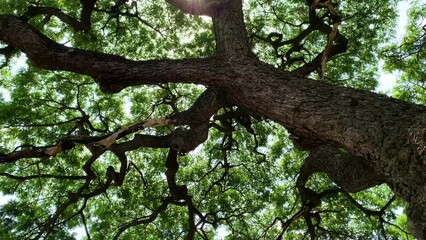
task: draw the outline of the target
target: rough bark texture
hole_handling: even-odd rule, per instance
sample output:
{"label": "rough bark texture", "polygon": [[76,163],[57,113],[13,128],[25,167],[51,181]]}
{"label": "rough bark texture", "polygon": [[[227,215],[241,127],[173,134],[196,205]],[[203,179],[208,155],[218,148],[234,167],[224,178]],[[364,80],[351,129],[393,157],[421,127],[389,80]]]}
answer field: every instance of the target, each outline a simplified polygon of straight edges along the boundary
{"label": "rough bark texture", "polygon": [[308,158],[306,158],[299,177],[305,183],[311,174],[317,172],[323,172],[327,174],[332,181],[341,187],[344,191],[351,192],[357,192],[386,182],[385,177],[374,171],[376,170],[370,166],[368,160],[361,157],[355,156],[346,152],[344,149],[332,144],[325,144],[310,150],[310,154]]}
{"label": "rough bark texture", "polygon": [[[128,86],[169,82],[195,83],[214,87],[223,91],[227,100],[234,104],[285,126],[306,149],[312,150],[323,144],[332,144],[340,146],[351,155],[352,163],[342,159],[340,163],[354,169],[352,173],[348,168],[348,178],[338,174],[333,177],[332,171],[323,164],[316,164],[316,171],[328,172],[331,178],[349,191],[355,191],[386,181],[394,192],[409,203],[408,215],[412,232],[418,239],[426,239],[426,146],[425,139],[426,107],[410,104],[381,95],[369,92],[340,87],[309,79],[277,69],[260,61],[251,53],[244,25],[241,0],[227,2],[226,11],[222,11],[214,19],[214,28],[217,44],[217,56],[203,59],[159,60],[139,62],[112,55],[66,47],[52,41],[21,20],[11,16],[0,16],[0,39],[23,51],[36,66],[46,69],[71,71],[91,76],[96,80],[104,91],[116,92]],[[197,140],[185,150],[192,149],[206,138],[204,128],[202,138]],[[373,174],[356,174],[367,169]],[[192,10],[184,10],[190,13],[199,13]],[[174,142],[167,137],[167,143]],[[173,4],[180,1],[167,1]],[[200,127],[204,121],[197,122]],[[319,153],[316,149],[312,156]],[[321,154],[328,153],[322,150]]]}

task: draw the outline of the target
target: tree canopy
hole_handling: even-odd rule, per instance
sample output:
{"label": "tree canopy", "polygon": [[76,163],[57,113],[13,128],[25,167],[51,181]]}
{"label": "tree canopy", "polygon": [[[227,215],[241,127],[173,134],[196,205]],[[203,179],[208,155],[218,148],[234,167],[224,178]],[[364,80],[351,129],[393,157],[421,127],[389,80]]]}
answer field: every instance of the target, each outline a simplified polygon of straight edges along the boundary
{"label": "tree canopy", "polygon": [[[0,1],[0,194],[14,196],[0,210],[0,237],[6,239],[76,239],[76,229],[86,239],[399,239],[426,239],[426,129],[426,50],[426,3],[411,0],[405,34],[400,40],[395,37],[399,0],[352,1],[312,0],[301,1],[245,0],[153,0]],[[391,97],[374,93],[383,69],[399,75]]]}

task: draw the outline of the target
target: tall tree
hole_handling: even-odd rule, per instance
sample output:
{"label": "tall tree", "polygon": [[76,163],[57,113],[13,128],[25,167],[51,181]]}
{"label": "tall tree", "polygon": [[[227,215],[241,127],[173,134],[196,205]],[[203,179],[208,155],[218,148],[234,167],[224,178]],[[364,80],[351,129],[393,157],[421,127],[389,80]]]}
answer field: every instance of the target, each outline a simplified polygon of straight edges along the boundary
{"label": "tall tree", "polygon": [[[397,214],[405,204],[410,232],[418,239],[426,239],[426,107],[371,92],[377,84],[378,55],[385,42],[391,38],[396,16],[396,2],[388,0],[360,1],[352,2],[324,0],[292,1],[190,0],[142,1],[118,0],[114,2],[101,0],[62,1],[40,0],[33,2],[17,1],[0,3],[0,39],[3,43],[2,91],[11,95],[2,99],[0,116],[2,126],[0,162],[1,190],[4,194],[14,194],[14,199],[1,208],[1,234],[7,238],[54,239],[73,239],[72,229],[82,225],[88,239],[133,239],[143,236],[148,239],[169,238],[210,239],[224,231],[230,239],[311,238],[412,238],[406,229],[404,215]],[[382,54],[388,57],[388,69],[397,69],[404,60],[389,54],[403,47],[389,46]],[[408,44],[423,54],[424,35]],[[29,66],[20,69],[16,66],[21,52],[29,59]]]}

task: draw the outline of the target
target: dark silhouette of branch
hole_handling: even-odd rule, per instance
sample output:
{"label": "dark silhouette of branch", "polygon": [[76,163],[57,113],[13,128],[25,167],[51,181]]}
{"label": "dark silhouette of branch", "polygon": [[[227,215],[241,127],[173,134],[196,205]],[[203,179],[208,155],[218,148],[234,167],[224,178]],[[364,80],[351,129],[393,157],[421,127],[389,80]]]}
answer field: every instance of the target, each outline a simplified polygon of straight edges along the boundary
{"label": "dark silhouette of branch", "polygon": [[82,210],[80,213],[80,214],[83,224],[85,230],[86,236],[88,240],[91,240],[91,238],[89,230],[87,226],[86,218]]}
{"label": "dark silhouette of branch", "polygon": [[148,181],[145,178],[143,173],[137,166],[133,161],[130,162],[131,164],[137,171],[140,174],[141,178],[141,179],[144,185],[144,188],[147,188],[149,185]]}
{"label": "dark silhouette of branch", "polygon": [[88,31],[91,27],[91,16],[95,6],[97,0],[81,0],[82,8],[80,21],[63,12],[62,10],[56,8],[50,7],[46,7],[30,6],[27,11],[23,14],[21,18],[27,21],[32,18],[38,15],[47,15],[48,17],[53,16],[57,17],[58,19],[67,24],[76,30],[83,31]]}
{"label": "dark silhouette of branch", "polygon": [[[291,72],[297,75],[305,76],[317,70],[328,60],[337,55],[346,51],[348,46],[348,40],[338,31],[337,26],[341,20],[335,11],[333,6],[329,4],[329,0],[324,2],[309,8],[309,22],[307,22],[308,26],[299,32],[299,34],[291,39],[283,40],[283,34],[276,32],[269,33],[268,36],[264,37],[257,34],[253,34],[254,37],[270,44],[273,48],[277,57],[281,58],[284,66],[290,66],[296,62],[303,62],[304,64]],[[302,57],[292,57],[292,53],[300,52],[305,49],[302,42],[311,34],[316,31],[318,31],[329,36],[329,40],[323,51],[318,54],[318,55],[308,62]],[[333,21],[333,27],[325,23],[323,17],[317,17],[316,8],[327,8],[328,15]],[[286,45],[292,46],[283,54],[280,52],[279,48]],[[277,15],[273,6],[272,5],[273,12]],[[283,21],[284,24],[289,24],[285,21]],[[327,2],[327,6],[322,5]],[[297,28],[301,26],[293,26]]]}
{"label": "dark silhouette of branch", "polygon": [[4,63],[0,65],[0,69],[4,68],[5,67],[9,64],[10,60],[14,54],[19,50],[17,49],[12,46],[9,45],[3,48],[0,48],[0,55],[3,55],[5,59]]}
{"label": "dark silhouette of branch", "polygon": [[364,207],[353,198],[349,193],[345,192],[343,192],[344,194],[353,205],[354,205],[366,215],[367,217],[374,216],[381,218],[385,212],[386,208],[387,210],[391,204],[396,200],[396,196],[394,195],[390,198],[386,204],[379,210],[371,210]]}
{"label": "dark silhouette of branch", "polygon": [[165,211],[168,205],[173,202],[173,198],[172,197],[168,197],[163,200],[162,204],[153,211],[150,215],[135,219],[121,226],[118,230],[113,239],[115,240],[119,238],[122,233],[131,227],[143,224],[146,224],[151,222],[155,220],[160,213]]}
{"label": "dark silhouette of branch", "polygon": [[[128,12],[130,11],[123,12],[119,10],[119,8],[116,9],[118,10],[108,10],[96,8],[93,11],[106,13],[111,15],[111,18],[116,18],[117,22],[119,20],[119,16],[122,16],[131,18],[135,18],[141,23],[149,28],[153,30],[163,37],[165,37],[163,33],[157,28],[148,21],[144,19],[140,16],[138,12],[134,13]],[[108,20],[106,23],[107,23],[110,21]],[[106,26],[105,24],[104,29]]]}
{"label": "dark silhouette of branch", "polygon": [[[340,33],[337,29],[333,32],[333,28],[323,22],[316,14],[315,9],[310,9],[309,15],[310,21],[310,27],[311,27],[329,36],[332,34],[336,35],[332,37],[331,44],[323,51],[317,55],[314,59],[307,63],[299,67],[292,71],[292,73],[299,75],[305,76],[314,71],[320,68],[323,60],[324,54],[328,54],[327,55],[326,59],[330,59],[338,54],[346,52],[348,45],[348,39]],[[339,16],[337,20],[340,22]]]}
{"label": "dark silhouette of branch", "polygon": [[0,176],[3,176],[12,179],[20,181],[24,181],[33,179],[46,178],[58,179],[65,180],[84,180],[88,177],[84,176],[65,176],[49,174],[44,174],[25,176],[18,176],[7,173],[0,173]]}

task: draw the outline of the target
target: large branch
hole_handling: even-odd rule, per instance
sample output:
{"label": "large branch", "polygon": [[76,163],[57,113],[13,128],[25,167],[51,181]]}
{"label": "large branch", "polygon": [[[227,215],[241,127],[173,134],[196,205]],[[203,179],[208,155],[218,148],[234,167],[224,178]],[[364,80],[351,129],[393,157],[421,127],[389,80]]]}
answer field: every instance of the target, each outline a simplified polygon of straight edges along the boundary
{"label": "large branch", "polygon": [[[254,112],[283,124],[288,130],[299,138],[307,141],[313,147],[318,144],[331,143],[337,143],[347,149],[349,153],[366,159],[368,164],[378,172],[382,173],[387,182],[397,195],[403,198],[413,206],[425,207],[426,195],[424,188],[424,182],[418,179],[426,179],[425,169],[426,165],[426,143],[425,139],[426,107],[407,103],[374,93],[331,85],[320,81],[314,81],[287,73],[269,66],[257,64],[248,69],[247,65],[239,68],[238,77],[234,78],[230,86],[226,89],[226,93],[230,100],[237,105],[250,109]],[[422,217],[416,217],[412,225],[422,229]],[[421,213],[426,217],[426,210]]]}
{"label": "large branch", "polygon": [[[19,151],[15,151],[8,154],[0,153],[0,164],[14,162],[24,158],[47,158],[68,150],[74,147],[76,143],[85,144],[90,148],[94,146],[100,146],[106,149],[110,149],[115,152],[125,152],[134,150],[141,147],[160,148],[167,148],[174,145],[175,150],[180,150],[180,152],[187,152],[193,149],[200,144],[205,141],[206,135],[209,128],[209,121],[212,115],[216,113],[225,103],[223,92],[216,88],[210,87],[201,94],[190,108],[184,111],[175,114],[167,118],[159,119],[148,119],[120,129],[111,134],[100,136],[89,136],[89,133],[78,123],[81,131],[86,133],[82,135],[69,135],[58,140],[56,145],[40,147],[30,146]],[[128,135],[139,131],[145,128],[162,125],[187,125],[191,126],[191,130],[176,130],[173,135],[161,136],[153,136],[136,134],[133,139],[122,143],[116,144],[116,140]]]}
{"label": "large branch", "polygon": [[4,41],[19,49],[25,53],[35,66],[46,69],[55,70],[64,70],[91,76],[100,84],[103,91],[110,92],[117,92],[128,86],[144,84],[154,84],[170,82],[182,82],[202,84],[213,84],[215,80],[211,73],[216,71],[222,68],[215,58],[171,60],[132,61],[122,57],[98,52],[77,49],[64,46],[53,41],[42,34],[30,25],[13,16],[4,15],[0,15],[0,40]]}
{"label": "large branch", "polygon": [[203,124],[209,121],[211,116],[214,114],[222,107],[226,104],[224,92],[217,88],[211,87],[203,92],[197,99],[193,105],[188,109],[184,111],[177,113],[170,117],[173,123],[177,125],[183,125],[183,124],[195,126]]}

